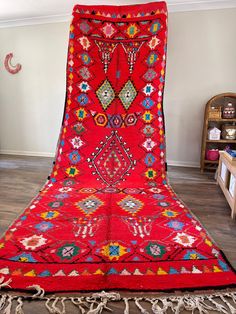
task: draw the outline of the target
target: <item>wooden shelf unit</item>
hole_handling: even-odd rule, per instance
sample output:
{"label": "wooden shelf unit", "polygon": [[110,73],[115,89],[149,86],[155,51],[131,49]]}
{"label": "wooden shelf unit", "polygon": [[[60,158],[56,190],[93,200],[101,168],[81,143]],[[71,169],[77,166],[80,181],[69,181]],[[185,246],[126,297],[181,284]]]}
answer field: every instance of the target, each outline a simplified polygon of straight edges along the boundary
{"label": "wooden shelf unit", "polygon": [[[221,151],[220,154],[219,167],[217,175],[217,182],[222,190],[228,203],[231,208],[231,218],[235,220],[236,214],[236,158],[231,157],[227,152]],[[230,182],[233,181],[232,183]]]}
{"label": "wooden shelf unit", "polygon": [[200,167],[202,172],[212,170],[216,170],[218,166],[219,161],[211,161],[206,159],[206,152],[208,148],[213,148],[221,150],[224,150],[225,146],[230,145],[231,149],[236,149],[236,140],[226,140],[222,139],[218,140],[208,140],[208,131],[209,127],[214,125],[220,128],[224,124],[229,124],[236,123],[236,118],[232,119],[218,118],[209,118],[209,111],[210,107],[214,106],[215,107],[219,106],[223,107],[226,103],[232,102],[236,107],[236,93],[224,93],[215,96],[210,99],[207,103],[205,107],[205,114],[203,128],[202,136],[201,159],[201,163]]}

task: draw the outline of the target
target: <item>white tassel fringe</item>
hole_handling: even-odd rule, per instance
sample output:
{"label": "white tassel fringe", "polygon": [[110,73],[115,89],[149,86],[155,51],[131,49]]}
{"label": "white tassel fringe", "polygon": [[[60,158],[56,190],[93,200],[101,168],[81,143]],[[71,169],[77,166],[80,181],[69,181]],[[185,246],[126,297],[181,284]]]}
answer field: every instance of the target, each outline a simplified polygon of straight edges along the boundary
{"label": "white tassel fringe", "polygon": [[[36,293],[32,295],[23,295],[19,296],[8,294],[0,294],[0,313],[5,314],[9,314],[13,313],[18,314],[24,314],[23,306],[25,301],[44,301],[48,313],[53,314],[67,314],[66,306],[69,302],[79,309],[80,314],[102,314],[104,310],[112,312],[114,311],[107,305],[111,305],[114,302],[122,301],[124,304],[124,314],[138,313],[147,314],[164,314],[171,313],[180,314],[184,310],[193,313],[207,314],[211,311],[215,311],[219,313],[230,314],[236,314],[236,291],[219,291],[209,294],[211,293],[198,294],[198,293],[178,295],[161,295],[157,297],[122,297],[118,292],[107,292],[103,291],[98,293],[94,293],[90,296],[66,297],[51,295],[53,296],[45,296],[45,291],[38,285],[27,287],[32,290],[36,290]],[[0,289],[3,287],[9,287],[10,280],[4,282],[0,277]],[[129,308],[131,304],[136,306],[135,312]],[[148,305],[149,310],[145,308]]]}

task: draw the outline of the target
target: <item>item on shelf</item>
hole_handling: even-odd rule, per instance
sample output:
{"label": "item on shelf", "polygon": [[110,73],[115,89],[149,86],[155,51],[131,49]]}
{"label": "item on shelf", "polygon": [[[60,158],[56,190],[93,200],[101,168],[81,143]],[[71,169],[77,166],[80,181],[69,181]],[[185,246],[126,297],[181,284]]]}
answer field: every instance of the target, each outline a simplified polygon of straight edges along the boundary
{"label": "item on shelf", "polygon": [[235,109],[234,105],[231,102],[227,103],[225,106],[224,104],[223,111],[223,118],[228,119],[233,119],[235,116]]}
{"label": "item on shelf", "polygon": [[233,158],[235,158],[236,156],[236,150],[232,150],[228,149],[230,150],[224,150]]}
{"label": "item on shelf", "polygon": [[217,149],[208,149],[206,152],[206,160],[213,161],[217,161],[219,158],[219,150]]}
{"label": "item on shelf", "polygon": [[219,106],[216,107],[212,106],[209,109],[209,119],[220,119],[222,114],[221,109],[221,107]]}
{"label": "item on shelf", "polygon": [[221,130],[216,127],[211,127],[213,128],[209,128],[208,131],[208,139],[211,140],[220,140],[221,132]]}
{"label": "item on shelf", "polygon": [[236,138],[236,125],[223,125],[222,128],[222,138],[228,140],[235,140]]}

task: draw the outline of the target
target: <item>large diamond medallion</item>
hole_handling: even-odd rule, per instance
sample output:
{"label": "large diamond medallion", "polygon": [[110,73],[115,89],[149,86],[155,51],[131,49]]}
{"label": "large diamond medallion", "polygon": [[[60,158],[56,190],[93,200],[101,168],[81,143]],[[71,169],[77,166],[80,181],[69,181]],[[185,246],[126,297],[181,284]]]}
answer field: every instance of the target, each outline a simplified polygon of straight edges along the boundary
{"label": "large diamond medallion", "polygon": [[126,110],[128,110],[130,106],[135,98],[137,94],[137,92],[132,82],[130,81],[131,80],[127,81],[125,85],[122,89],[119,94],[119,97],[122,103]]}
{"label": "large diamond medallion", "polygon": [[107,80],[106,79],[96,92],[98,98],[101,103],[103,108],[106,110],[107,108],[111,103],[113,101],[115,97],[115,93],[109,81]]}
{"label": "large diamond medallion", "polygon": [[126,147],[124,142],[122,141],[122,137],[118,136],[117,131],[112,131],[111,135],[106,137],[104,141],[100,143],[101,145],[100,147],[96,147],[96,152],[92,154],[92,158],[88,158],[88,160],[90,167],[96,169],[93,173],[94,175],[98,175],[101,180],[108,186],[115,185],[121,181],[124,181],[127,174],[128,176],[130,171],[134,168],[136,161],[132,159],[132,155],[129,152],[129,148]]}
{"label": "large diamond medallion", "polygon": [[90,196],[80,201],[75,203],[76,207],[80,209],[85,215],[90,215],[94,213],[98,208],[104,204],[100,199],[93,195]]}
{"label": "large diamond medallion", "polygon": [[130,214],[134,215],[142,208],[144,204],[142,202],[135,198],[129,195],[117,203],[122,209],[130,213]]}

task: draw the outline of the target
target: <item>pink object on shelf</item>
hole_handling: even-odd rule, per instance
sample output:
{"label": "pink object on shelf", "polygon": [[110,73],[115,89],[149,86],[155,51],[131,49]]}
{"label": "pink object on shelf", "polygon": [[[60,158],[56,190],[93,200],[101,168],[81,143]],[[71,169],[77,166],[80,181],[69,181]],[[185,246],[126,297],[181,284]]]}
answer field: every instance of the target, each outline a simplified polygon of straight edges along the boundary
{"label": "pink object on shelf", "polygon": [[206,151],[206,159],[211,161],[215,161],[219,159],[219,150],[217,149],[210,149]]}

